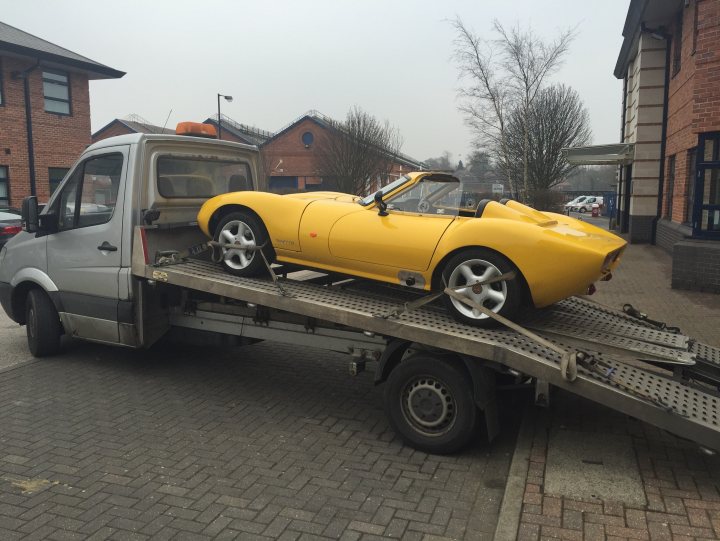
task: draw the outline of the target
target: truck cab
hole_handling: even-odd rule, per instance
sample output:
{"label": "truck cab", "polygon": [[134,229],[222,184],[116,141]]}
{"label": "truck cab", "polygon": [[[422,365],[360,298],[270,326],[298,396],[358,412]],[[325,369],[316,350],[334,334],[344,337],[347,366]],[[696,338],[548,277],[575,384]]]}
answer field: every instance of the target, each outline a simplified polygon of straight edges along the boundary
{"label": "truck cab", "polygon": [[[259,150],[253,146],[195,136],[192,125],[185,127],[187,135],[132,134],[109,138],[89,146],[70,170],[45,206],[38,212],[37,199],[30,198],[24,202],[24,229],[0,250],[0,304],[15,322],[28,325],[28,339],[34,354],[52,353],[57,344],[33,344],[33,333],[41,338],[48,333],[38,333],[39,325],[58,325],[58,345],[60,333],[99,342],[137,347],[143,345],[136,326],[135,304],[137,293],[131,271],[132,232],[136,225],[174,229],[173,235],[187,246],[204,238],[196,225],[197,211],[206,199],[225,192],[259,189]],[[207,125],[196,133],[207,132]]]}

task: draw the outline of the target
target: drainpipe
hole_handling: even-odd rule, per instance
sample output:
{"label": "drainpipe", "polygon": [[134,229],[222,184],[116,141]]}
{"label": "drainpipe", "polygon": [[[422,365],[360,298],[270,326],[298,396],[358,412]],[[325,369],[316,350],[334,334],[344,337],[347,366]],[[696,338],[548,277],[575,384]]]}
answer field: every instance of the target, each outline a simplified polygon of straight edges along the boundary
{"label": "drainpipe", "polygon": [[668,109],[669,91],[670,69],[672,37],[663,31],[661,34],[665,38],[666,44],[666,51],[664,81],[663,110],[661,133],[661,147],[660,151],[661,157],[659,172],[659,176],[657,212],[652,227],[652,244],[656,244],[656,239],[657,225],[662,215],[663,197],[663,191],[665,179],[666,145],[667,129]]}
{"label": "drainpipe", "polygon": [[32,129],[32,115],[30,97],[29,76],[40,64],[39,58],[34,65],[23,71],[17,71],[12,73],[12,79],[23,79],[24,87],[25,114],[26,118],[26,128],[28,152],[28,159],[30,186],[30,195],[34,196],[37,195],[36,190],[36,181],[35,168],[34,149]]}

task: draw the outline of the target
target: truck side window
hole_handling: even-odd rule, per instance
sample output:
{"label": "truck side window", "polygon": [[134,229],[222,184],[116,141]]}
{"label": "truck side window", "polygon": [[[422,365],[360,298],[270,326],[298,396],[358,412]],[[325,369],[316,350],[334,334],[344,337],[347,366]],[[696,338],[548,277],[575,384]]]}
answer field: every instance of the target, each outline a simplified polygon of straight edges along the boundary
{"label": "truck side window", "polygon": [[59,230],[65,230],[102,224],[110,221],[115,207],[123,164],[123,156],[119,154],[109,154],[90,159],[79,165],[62,188],[57,207],[59,226]]}

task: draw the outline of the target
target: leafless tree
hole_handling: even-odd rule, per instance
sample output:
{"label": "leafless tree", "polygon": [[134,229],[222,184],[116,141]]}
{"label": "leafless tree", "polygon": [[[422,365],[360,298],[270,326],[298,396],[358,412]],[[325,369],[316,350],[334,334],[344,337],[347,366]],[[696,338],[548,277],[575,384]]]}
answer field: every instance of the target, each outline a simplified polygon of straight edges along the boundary
{"label": "leafless tree", "polygon": [[[510,175],[517,176],[523,174],[523,169],[527,169],[527,185],[526,192],[529,198],[533,199],[563,181],[577,166],[570,165],[561,153],[561,148],[587,145],[591,138],[588,114],[577,92],[564,85],[552,85],[539,91],[527,112],[520,104],[508,114],[506,129],[506,137],[509,160],[513,165]],[[530,133],[532,137],[526,138],[526,133]]]}
{"label": "leafless tree", "polygon": [[436,171],[440,171],[451,172],[455,170],[455,166],[452,162],[452,153],[446,150],[438,157],[430,158],[423,160],[428,170]]}
{"label": "leafless tree", "polygon": [[345,120],[333,122],[325,140],[319,151],[319,169],[325,183],[332,184],[338,191],[365,196],[379,183],[387,183],[388,176],[398,156],[402,143],[402,139],[398,131],[387,122],[381,122],[371,115],[358,107],[354,107],[348,112]]}
{"label": "leafless tree", "polygon": [[529,190],[529,148],[531,135],[528,123],[531,106],[546,82],[547,77],[557,70],[574,37],[574,30],[562,31],[554,41],[545,41],[533,33],[531,28],[524,29],[517,25],[508,30],[496,20],[493,26],[497,39],[491,41],[482,39],[458,17],[451,23],[456,30],[455,55],[461,78],[467,84],[458,91],[462,100],[460,108],[477,137],[476,145],[490,152],[499,172],[504,175],[513,192],[519,193],[518,177],[510,175],[516,169],[509,159],[506,137],[506,130],[509,111],[522,111],[523,125],[522,188],[525,198]]}

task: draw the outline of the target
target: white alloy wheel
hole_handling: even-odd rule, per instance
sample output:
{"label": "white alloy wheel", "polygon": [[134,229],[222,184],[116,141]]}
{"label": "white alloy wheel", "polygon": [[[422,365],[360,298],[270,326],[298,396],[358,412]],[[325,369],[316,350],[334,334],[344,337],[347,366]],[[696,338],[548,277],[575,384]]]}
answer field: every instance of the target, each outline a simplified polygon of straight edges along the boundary
{"label": "white alloy wheel", "polygon": [[238,248],[223,248],[223,258],[225,263],[229,268],[237,270],[244,269],[250,265],[254,258],[256,253],[254,250],[257,245],[255,235],[250,226],[241,220],[233,220],[226,223],[222,228],[218,237],[218,241],[227,244],[233,244],[238,246]]}
{"label": "white alloy wheel", "polygon": [[[482,259],[471,259],[461,263],[453,269],[448,279],[448,287],[456,290],[459,294],[468,298],[496,313],[500,312],[507,299],[507,285],[505,281],[497,282],[487,285],[478,285],[478,283],[503,274],[494,264]],[[480,311],[465,304],[453,297],[452,304],[459,313],[471,319],[485,319],[489,317]],[[459,289],[460,286],[468,286]]]}

